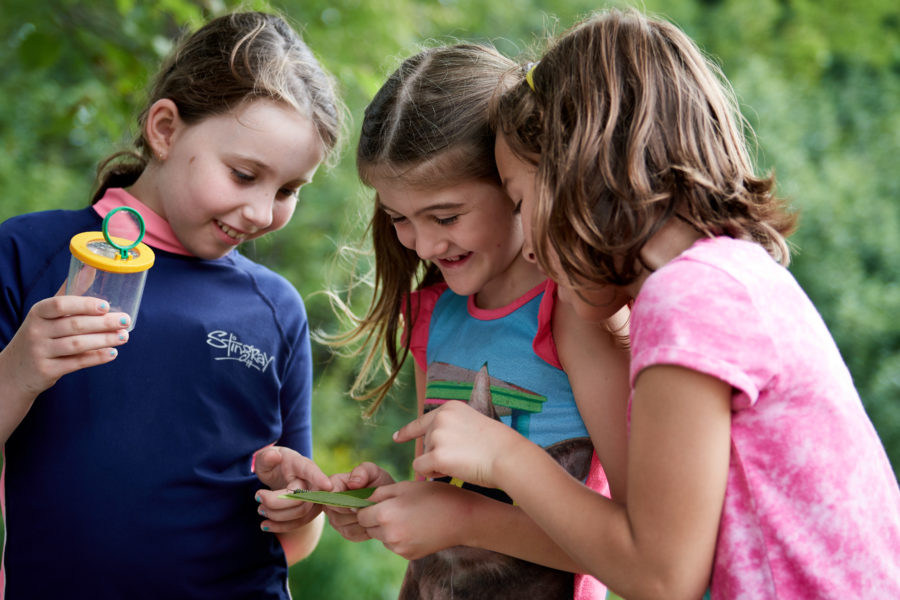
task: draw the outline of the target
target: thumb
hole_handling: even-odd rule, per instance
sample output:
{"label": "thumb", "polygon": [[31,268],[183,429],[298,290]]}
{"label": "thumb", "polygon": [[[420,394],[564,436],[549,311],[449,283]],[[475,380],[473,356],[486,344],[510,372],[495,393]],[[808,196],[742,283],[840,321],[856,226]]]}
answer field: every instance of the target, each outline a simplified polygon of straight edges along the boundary
{"label": "thumb", "polygon": [[295,460],[291,461],[290,466],[285,468],[284,474],[288,488],[298,488],[331,491],[334,486],[330,478],[311,460],[301,456],[302,460]]}
{"label": "thumb", "polygon": [[284,459],[278,449],[273,447],[267,447],[258,451],[254,458],[254,471],[259,475],[266,475],[281,464]]}

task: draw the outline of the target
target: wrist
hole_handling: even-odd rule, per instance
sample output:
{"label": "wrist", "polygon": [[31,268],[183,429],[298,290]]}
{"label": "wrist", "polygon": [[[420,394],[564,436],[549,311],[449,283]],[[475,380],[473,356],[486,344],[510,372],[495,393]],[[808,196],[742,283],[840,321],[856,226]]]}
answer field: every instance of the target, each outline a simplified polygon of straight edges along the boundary
{"label": "wrist", "polygon": [[454,517],[459,526],[454,528],[450,546],[460,545],[474,547],[481,547],[482,541],[480,537],[483,532],[483,523],[478,520],[484,513],[484,507],[483,503],[486,498],[476,492],[459,488],[457,507]]}
{"label": "wrist", "polygon": [[493,458],[491,464],[491,477],[494,487],[506,491],[511,497],[517,485],[522,479],[523,466],[533,464],[529,455],[535,449],[543,450],[521,435],[513,432],[509,437],[509,442],[503,445],[504,451],[496,454]]}

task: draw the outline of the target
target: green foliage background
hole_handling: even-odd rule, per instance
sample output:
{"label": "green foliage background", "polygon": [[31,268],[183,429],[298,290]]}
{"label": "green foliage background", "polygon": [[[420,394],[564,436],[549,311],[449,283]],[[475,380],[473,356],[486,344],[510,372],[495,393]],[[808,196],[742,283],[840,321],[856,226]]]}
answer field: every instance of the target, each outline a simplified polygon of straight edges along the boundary
{"label": "green foliage background", "polygon": [[[897,473],[900,463],[900,180],[896,174],[900,149],[900,6],[893,0],[868,0],[850,5],[838,0],[645,0],[644,9],[673,19],[721,64],[740,96],[745,114],[757,131],[759,168],[777,171],[780,190],[802,214],[792,269],[831,327]],[[0,221],[25,211],[86,206],[96,162],[130,140],[147,81],[180,29],[239,6],[230,0],[102,0],[4,1],[0,17]],[[320,290],[346,282],[346,273],[333,261],[338,244],[363,238],[371,197],[356,181],[352,154],[363,108],[389,72],[421,45],[466,40],[487,41],[520,60],[536,55],[546,34],[561,31],[591,11],[611,4],[580,0],[483,2],[479,0],[286,0],[243,3],[244,8],[277,9],[293,20],[326,67],[336,75],[353,118],[341,162],[304,191],[300,206],[290,226],[244,251],[287,276],[305,296],[314,327],[333,332],[339,328]],[[345,395],[356,365],[316,345],[315,424],[316,458],[327,472],[346,470],[363,460],[376,460],[400,478],[409,476],[410,447],[394,447],[389,433],[412,416],[414,402],[408,382],[386,405],[374,422],[363,424],[358,406]],[[350,544],[328,529],[314,554],[291,570],[294,597],[394,598],[406,563],[375,542]]]}

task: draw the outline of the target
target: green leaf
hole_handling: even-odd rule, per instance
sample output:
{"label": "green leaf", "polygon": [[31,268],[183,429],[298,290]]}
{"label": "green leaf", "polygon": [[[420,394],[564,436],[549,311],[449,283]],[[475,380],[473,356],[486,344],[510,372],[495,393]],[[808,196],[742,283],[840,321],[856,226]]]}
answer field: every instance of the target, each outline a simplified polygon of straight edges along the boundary
{"label": "green leaf", "polygon": [[374,492],[375,488],[371,487],[339,492],[313,491],[305,490],[296,490],[292,493],[279,496],[281,498],[292,499],[332,506],[350,508],[361,508],[373,505],[376,503],[366,499]]}

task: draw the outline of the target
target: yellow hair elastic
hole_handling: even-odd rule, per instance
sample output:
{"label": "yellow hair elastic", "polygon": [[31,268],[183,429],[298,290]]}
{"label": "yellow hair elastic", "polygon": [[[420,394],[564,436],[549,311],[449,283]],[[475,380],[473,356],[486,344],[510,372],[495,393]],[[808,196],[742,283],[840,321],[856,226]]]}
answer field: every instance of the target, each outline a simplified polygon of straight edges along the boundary
{"label": "yellow hair elastic", "polygon": [[536,62],[531,62],[525,65],[526,70],[525,79],[528,85],[533,92],[536,92],[535,86],[533,78],[533,74],[534,70],[538,63]]}

